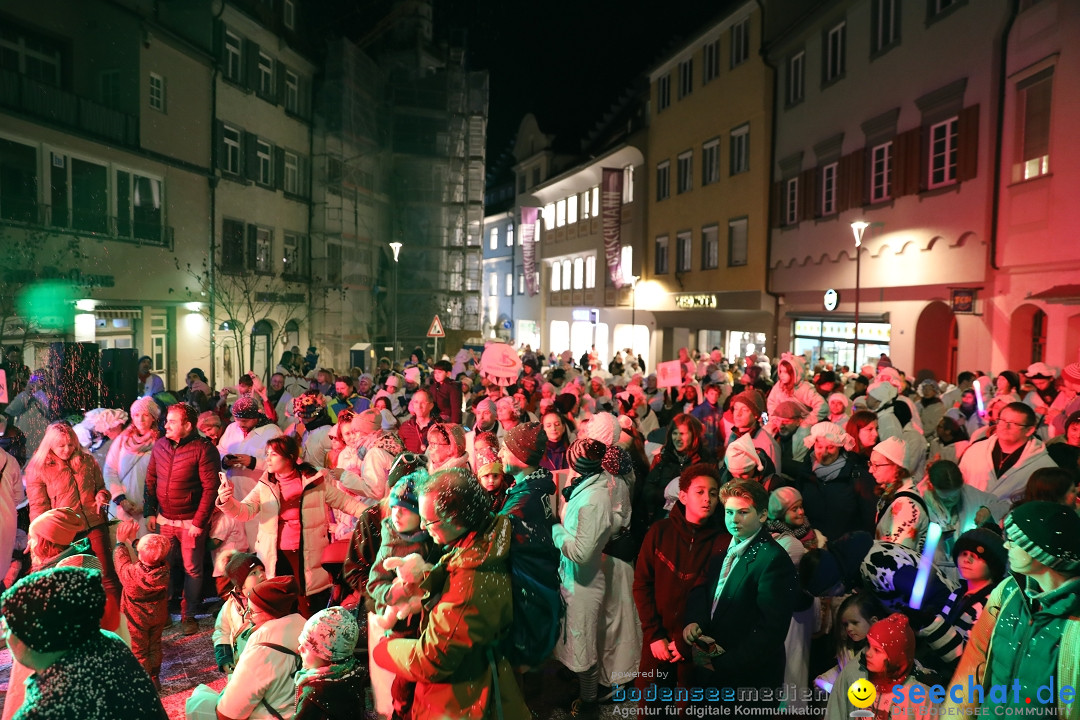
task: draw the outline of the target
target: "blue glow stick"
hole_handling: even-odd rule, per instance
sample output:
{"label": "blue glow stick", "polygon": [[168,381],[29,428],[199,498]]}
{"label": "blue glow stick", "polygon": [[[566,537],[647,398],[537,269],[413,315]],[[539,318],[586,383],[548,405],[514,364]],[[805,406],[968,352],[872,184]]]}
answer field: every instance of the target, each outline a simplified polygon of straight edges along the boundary
{"label": "blue glow stick", "polygon": [[928,526],[927,536],[920,561],[909,604],[912,609],[921,609],[926,589],[933,566],[933,561],[942,532],[940,525],[932,522]]}

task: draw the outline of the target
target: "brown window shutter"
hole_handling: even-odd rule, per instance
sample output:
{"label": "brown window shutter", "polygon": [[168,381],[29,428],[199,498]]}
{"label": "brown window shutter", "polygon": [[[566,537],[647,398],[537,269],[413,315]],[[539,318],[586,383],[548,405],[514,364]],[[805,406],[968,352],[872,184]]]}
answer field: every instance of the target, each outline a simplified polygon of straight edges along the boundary
{"label": "brown window shutter", "polygon": [[777,228],[782,227],[783,183],[782,181],[773,182],[771,197],[771,210],[770,214],[772,222],[771,223],[772,227]]}
{"label": "brown window shutter", "polygon": [[977,174],[978,146],[979,105],[977,104],[963,109],[959,114],[958,125],[958,141],[957,180],[963,181],[975,178]]}
{"label": "brown window shutter", "polygon": [[893,147],[893,197],[899,197],[918,193],[920,188],[921,163],[922,127],[917,127],[896,136]]}
{"label": "brown window shutter", "polygon": [[862,208],[865,203],[866,192],[865,181],[865,148],[859,148],[845,157],[847,164],[847,209]]}
{"label": "brown window shutter", "polygon": [[818,168],[812,168],[801,172],[799,184],[800,220],[813,220],[818,216],[819,206],[817,184]]}

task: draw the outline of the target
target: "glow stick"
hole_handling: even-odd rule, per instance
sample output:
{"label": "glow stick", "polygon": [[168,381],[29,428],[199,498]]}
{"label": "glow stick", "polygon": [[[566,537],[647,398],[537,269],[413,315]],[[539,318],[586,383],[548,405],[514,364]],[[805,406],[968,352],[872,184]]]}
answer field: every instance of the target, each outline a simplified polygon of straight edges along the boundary
{"label": "glow stick", "polygon": [[982,391],[979,382],[979,378],[977,378],[973,381],[976,393],[977,411],[980,417],[985,417],[986,413]]}
{"label": "glow stick", "polygon": [[923,549],[911,595],[909,606],[914,609],[921,609],[926,589],[933,566],[933,561],[942,533],[941,527],[936,523],[931,522],[928,528],[926,541]]}

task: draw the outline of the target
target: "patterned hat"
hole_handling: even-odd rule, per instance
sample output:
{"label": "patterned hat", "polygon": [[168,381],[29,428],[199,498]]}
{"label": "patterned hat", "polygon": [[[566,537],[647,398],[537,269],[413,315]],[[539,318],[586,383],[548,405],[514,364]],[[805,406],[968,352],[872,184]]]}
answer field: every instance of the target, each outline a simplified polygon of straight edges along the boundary
{"label": "patterned hat", "polygon": [[418,500],[415,488],[415,477],[409,476],[396,484],[390,491],[388,498],[388,503],[391,508],[396,507],[402,507],[414,513],[419,514]]}
{"label": "patterned hat", "polygon": [[547,438],[540,423],[529,422],[516,425],[507,432],[504,441],[505,445],[516,458],[528,467],[534,467],[538,465],[546,449]]}
{"label": "patterned hat", "polygon": [[568,448],[566,454],[567,463],[577,472],[583,476],[595,474],[601,472],[601,464],[606,451],[606,446],[598,441],[587,438],[578,438]]}
{"label": "patterned hat", "polygon": [[45,653],[69,650],[83,644],[97,632],[107,602],[99,571],[78,567],[58,567],[30,574],[13,585],[0,599],[0,610],[11,632],[34,651]]}
{"label": "patterned hat", "polygon": [[309,649],[316,655],[327,662],[338,663],[352,658],[359,636],[358,623],[350,612],[340,607],[330,607],[316,613],[307,620],[299,637],[299,647]]}
{"label": "patterned hat", "polygon": [[259,404],[253,396],[245,395],[238,398],[231,408],[231,413],[234,419],[257,419],[261,417],[261,412]]}
{"label": "patterned hat", "polygon": [[325,401],[319,393],[315,392],[306,392],[293,399],[293,415],[304,420],[311,420],[325,412]]}
{"label": "patterned hat", "polygon": [[1041,501],[1033,501],[1017,506],[1005,519],[1005,528],[1007,539],[1029,554],[1034,559],[1051,569],[1071,576],[1080,574],[1080,517],[1072,509],[1060,504]]}
{"label": "patterned hat", "polygon": [[786,486],[775,489],[770,495],[768,507],[768,517],[772,520],[778,520],[782,519],[787,510],[797,502],[802,501],[802,496],[799,490],[793,487]]}

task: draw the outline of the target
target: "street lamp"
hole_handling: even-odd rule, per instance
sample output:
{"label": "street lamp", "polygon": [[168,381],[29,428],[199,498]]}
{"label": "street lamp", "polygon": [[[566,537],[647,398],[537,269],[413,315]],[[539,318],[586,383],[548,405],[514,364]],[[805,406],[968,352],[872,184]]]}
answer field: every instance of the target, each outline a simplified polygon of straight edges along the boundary
{"label": "street lamp", "polygon": [[864,233],[870,223],[860,220],[851,223],[851,226],[855,240],[856,268],[855,301],[854,330],[854,338],[853,371],[858,372],[856,368],[860,367],[858,360],[859,332],[860,286],[861,246]]}
{"label": "street lamp", "polygon": [[629,280],[632,291],[632,312],[631,335],[631,349],[635,359],[637,358],[636,347],[636,285],[641,277],[634,275],[630,275]]}
{"label": "street lamp", "polygon": [[400,242],[391,242],[389,244],[393,252],[393,258],[395,262],[393,276],[393,306],[394,310],[393,319],[393,347],[394,356],[391,361],[392,367],[398,358],[398,305],[399,301],[398,294],[398,275],[399,255],[403,244]]}

